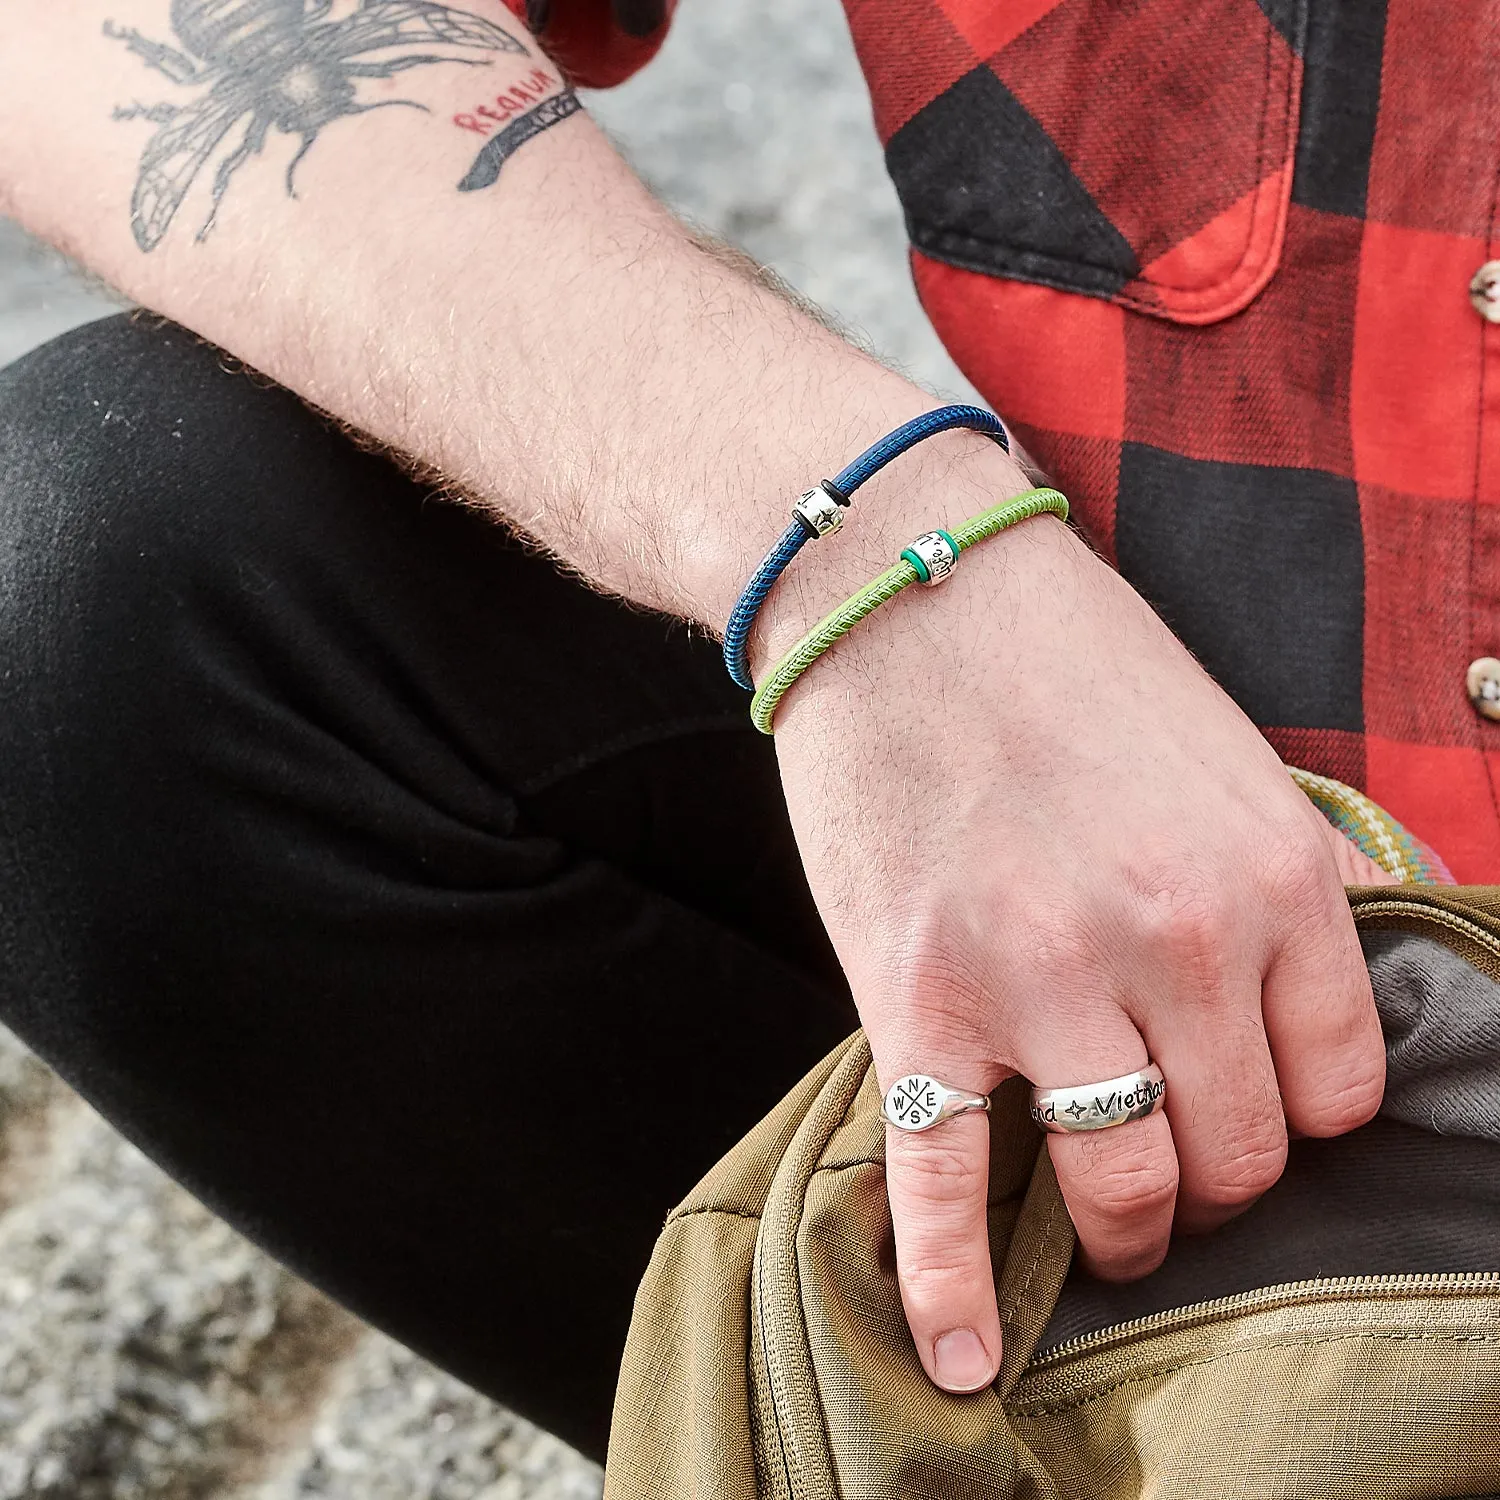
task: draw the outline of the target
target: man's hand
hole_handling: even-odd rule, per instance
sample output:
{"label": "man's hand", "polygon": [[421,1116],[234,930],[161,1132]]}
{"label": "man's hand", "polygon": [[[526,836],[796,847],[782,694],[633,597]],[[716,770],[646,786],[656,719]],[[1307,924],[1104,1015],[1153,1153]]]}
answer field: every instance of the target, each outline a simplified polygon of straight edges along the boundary
{"label": "man's hand", "polygon": [[[967,554],[951,582],[898,598],[817,663],[782,705],[777,738],[792,815],[816,895],[852,984],[883,1086],[914,1071],[986,1093],[1014,1072],[1047,1087],[1099,1082],[1158,1062],[1168,1081],[1165,1113],[1096,1134],[1048,1137],[1056,1169],[1089,1268],[1106,1279],[1138,1278],[1161,1262],[1172,1228],[1208,1229],[1248,1206],[1280,1176],[1290,1127],[1320,1137],[1348,1131],[1376,1113],[1385,1080],[1381,1033],[1341,881],[1385,878],[1325,825],[1255,729],[1129,588],[1052,519],[1034,520]],[[952,1391],[976,1390],[995,1377],[1002,1345],[985,1223],[989,1122],[970,1114],[916,1136],[888,1130],[888,1177],[902,1292],[920,1356],[936,1383]]]}

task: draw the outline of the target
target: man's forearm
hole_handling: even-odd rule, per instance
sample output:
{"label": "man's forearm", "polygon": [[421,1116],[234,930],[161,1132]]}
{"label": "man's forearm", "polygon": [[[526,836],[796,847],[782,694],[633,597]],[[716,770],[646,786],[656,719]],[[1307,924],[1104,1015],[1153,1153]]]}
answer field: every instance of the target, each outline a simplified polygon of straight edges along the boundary
{"label": "man's forearm", "polygon": [[[431,465],[539,538],[596,583],[643,603],[718,624],[797,493],[888,427],[922,409],[927,399],[722,257],[703,250],[656,204],[565,91],[555,67],[497,0],[448,7],[379,0],[361,6],[101,0],[42,9],[7,0],[13,13],[0,74],[0,201],[23,221],[137,300],[180,321],[375,437]],[[984,441],[955,434],[909,462],[902,475],[861,495],[861,525],[823,544],[814,598],[794,581],[778,602],[785,635],[891,557],[908,535],[1024,482]],[[931,513],[938,482],[948,496],[942,516]]]}

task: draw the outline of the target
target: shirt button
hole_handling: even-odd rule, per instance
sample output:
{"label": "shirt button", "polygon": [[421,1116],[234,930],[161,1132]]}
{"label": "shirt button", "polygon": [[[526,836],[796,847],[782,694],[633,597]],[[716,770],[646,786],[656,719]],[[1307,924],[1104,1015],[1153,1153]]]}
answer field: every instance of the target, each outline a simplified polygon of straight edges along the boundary
{"label": "shirt button", "polygon": [[1474,708],[1480,715],[1493,720],[1500,720],[1500,660],[1493,657],[1481,657],[1470,663],[1467,674],[1467,690]]}
{"label": "shirt button", "polygon": [[1500,323],[1500,260],[1492,260],[1481,266],[1472,278],[1469,288],[1471,302],[1476,310],[1487,320],[1493,323]]}

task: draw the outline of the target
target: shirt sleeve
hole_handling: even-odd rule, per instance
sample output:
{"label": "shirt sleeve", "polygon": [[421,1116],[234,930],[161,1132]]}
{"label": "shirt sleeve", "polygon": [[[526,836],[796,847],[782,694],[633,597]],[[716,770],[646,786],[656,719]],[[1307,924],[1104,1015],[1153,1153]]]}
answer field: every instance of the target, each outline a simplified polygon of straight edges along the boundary
{"label": "shirt sleeve", "polygon": [[[676,0],[551,0],[543,5],[522,0],[505,0],[514,15],[529,24],[570,83],[580,87],[605,88],[619,84],[643,67],[657,53],[668,31]],[[538,11],[543,13],[538,26]]]}

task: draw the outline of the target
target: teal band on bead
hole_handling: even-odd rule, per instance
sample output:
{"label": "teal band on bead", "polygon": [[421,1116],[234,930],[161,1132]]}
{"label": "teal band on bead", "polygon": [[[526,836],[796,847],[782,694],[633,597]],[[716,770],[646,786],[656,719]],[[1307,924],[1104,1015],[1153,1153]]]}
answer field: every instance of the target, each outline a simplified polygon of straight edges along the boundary
{"label": "teal band on bead", "polygon": [[913,549],[907,547],[900,555],[901,559],[909,563],[917,573],[917,581],[925,584],[930,581],[930,573],[925,563]]}
{"label": "teal band on bead", "polygon": [[[906,548],[897,562],[826,616],[780,659],[756,691],[751,706],[752,723],[764,734],[773,734],[776,709],[795,682],[815,661],[865,617],[914,583],[924,582],[926,571]],[[950,532],[942,532],[957,555],[1005,529],[1046,512],[1067,520],[1069,506],[1067,500],[1057,489],[1034,489],[974,516]]]}
{"label": "teal band on bead", "polygon": [[962,549],[951,533],[941,528],[936,528],[937,534],[943,537],[953,549],[956,554],[962,551]]}

